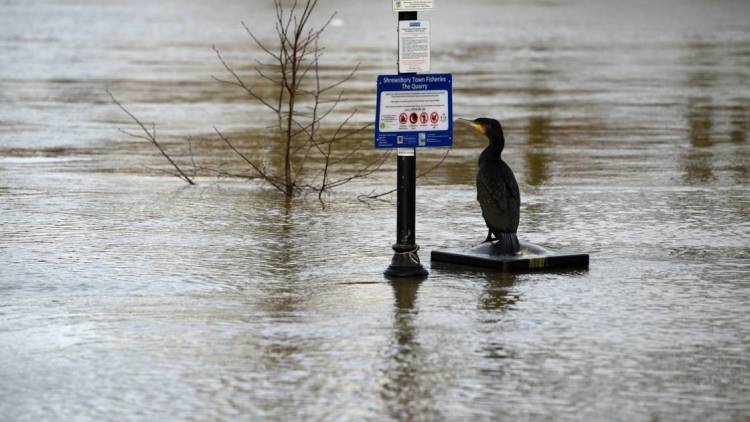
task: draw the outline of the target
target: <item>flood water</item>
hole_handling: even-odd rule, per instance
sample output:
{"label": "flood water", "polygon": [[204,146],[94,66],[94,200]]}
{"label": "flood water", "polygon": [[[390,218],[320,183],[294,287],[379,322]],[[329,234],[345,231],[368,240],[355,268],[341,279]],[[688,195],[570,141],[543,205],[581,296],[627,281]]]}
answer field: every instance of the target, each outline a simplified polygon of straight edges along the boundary
{"label": "flood water", "polygon": [[[573,1],[441,1],[419,18],[432,20],[432,72],[454,74],[454,112],[457,117],[495,117],[504,124],[507,141],[504,157],[516,174],[523,195],[519,239],[552,248],[590,253],[590,268],[559,271],[496,273],[429,265],[430,250],[477,244],[487,235],[472,185],[478,156],[486,141],[477,133],[456,127],[456,141],[443,166],[418,181],[416,239],[429,277],[421,282],[390,282],[381,275],[391,260],[396,224],[395,197],[361,201],[361,195],[395,188],[395,156],[373,176],[341,186],[319,202],[315,193],[287,201],[267,184],[203,175],[195,187],[157,170],[170,168],[153,146],[117,131],[138,129],[109,99],[106,88],[146,123],[155,122],[159,138],[182,163],[190,163],[186,139],[190,138],[199,164],[241,169],[241,163],[212,132],[215,125],[251,155],[266,152],[273,117],[239,90],[210,79],[228,77],[211,46],[247,77],[262,54],[243,29],[241,20],[269,43],[273,34],[273,3],[257,0],[178,1],[12,0],[0,2],[0,419],[7,421],[72,420],[507,420],[735,421],[750,420],[750,3],[741,0]],[[331,119],[340,121],[356,108],[355,122],[374,121],[376,76],[396,72],[396,19],[389,2],[330,1],[320,3],[316,24],[339,12],[323,35],[325,78],[336,78],[361,62],[359,73],[344,86],[348,99]],[[364,150],[338,170],[344,175],[375,157],[371,133],[359,137]],[[418,150],[420,170],[435,165],[445,150]]]}

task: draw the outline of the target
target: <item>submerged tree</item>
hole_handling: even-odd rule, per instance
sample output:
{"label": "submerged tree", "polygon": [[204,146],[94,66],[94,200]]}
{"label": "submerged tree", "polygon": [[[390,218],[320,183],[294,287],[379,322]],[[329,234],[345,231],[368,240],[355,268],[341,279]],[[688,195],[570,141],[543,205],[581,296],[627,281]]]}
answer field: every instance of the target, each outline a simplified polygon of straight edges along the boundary
{"label": "submerged tree", "polygon": [[[267,61],[257,60],[254,69],[260,81],[275,88],[274,94],[263,96],[257,86],[248,85],[222,57],[218,49],[214,48],[218,58],[230,75],[230,79],[213,78],[219,82],[239,87],[273,113],[276,123],[271,127],[278,131],[281,149],[280,154],[283,158],[281,168],[267,170],[254,160],[243,157],[259,176],[289,197],[293,196],[306,188],[316,190],[320,196],[324,191],[357,178],[365,177],[378,169],[389,155],[384,154],[353,173],[338,179],[332,179],[332,168],[358,152],[359,146],[346,152],[342,158],[334,159],[334,147],[372,126],[368,123],[352,128],[348,127],[357,110],[352,112],[332,130],[326,131],[321,127],[322,123],[343,101],[344,90],[336,91],[344,83],[351,79],[358,69],[358,64],[342,79],[326,85],[322,85],[320,63],[324,50],[319,44],[321,35],[334,17],[335,13],[318,29],[310,29],[310,19],[318,0],[307,0],[302,7],[295,1],[287,11],[279,0],[275,0],[277,45],[271,46],[264,43],[242,22],[248,34],[267,57]],[[305,167],[311,160],[319,164],[313,171]],[[219,136],[234,149],[229,140],[217,129]]]}
{"label": "submerged tree", "polygon": [[[255,60],[256,84],[249,84],[226,62],[217,48],[213,47],[220,61],[231,77],[227,79],[213,77],[216,81],[241,88],[253,99],[259,102],[272,113],[274,123],[269,127],[277,131],[280,147],[281,165],[269,167],[249,153],[241,152],[230,139],[214,126],[214,130],[221,140],[249,166],[251,174],[234,175],[210,166],[198,167],[193,163],[195,173],[199,170],[224,176],[234,176],[264,180],[286,196],[292,197],[306,190],[316,191],[319,197],[326,191],[355,179],[366,177],[379,169],[391,153],[379,154],[376,158],[345,175],[335,178],[333,170],[336,166],[345,162],[360,150],[361,146],[351,146],[354,137],[374,125],[370,123],[354,126],[352,122],[356,109],[341,121],[326,128],[322,127],[324,119],[332,117],[332,112],[345,100],[341,85],[350,80],[359,69],[359,63],[344,77],[332,83],[322,84],[320,61],[324,50],[319,43],[321,35],[335,16],[335,12],[319,29],[311,29],[310,20],[318,0],[306,0],[303,5],[295,0],[287,10],[280,0],[274,0],[276,20],[275,25],[277,43],[272,46],[262,42],[243,21],[242,26],[267,57],[267,61]],[[155,124],[151,131],[110,94],[112,100],[144,131],[145,136],[124,132],[132,136],[148,140],[155,146],[177,171],[166,171],[192,184],[194,177],[189,177],[157,142]],[[350,146],[348,150],[336,150],[340,145]]]}

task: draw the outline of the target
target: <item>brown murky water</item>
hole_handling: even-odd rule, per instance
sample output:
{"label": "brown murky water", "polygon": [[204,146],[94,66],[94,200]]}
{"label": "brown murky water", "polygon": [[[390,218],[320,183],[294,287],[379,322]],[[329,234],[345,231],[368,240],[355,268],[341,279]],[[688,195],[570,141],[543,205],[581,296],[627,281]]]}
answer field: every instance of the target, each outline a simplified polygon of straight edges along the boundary
{"label": "brown murky water", "polygon": [[[273,8],[265,1],[11,1],[0,2],[0,420],[69,420],[743,420],[750,419],[750,153],[748,145],[750,106],[750,3],[743,1],[489,1],[436,2],[436,11],[419,15],[433,23],[433,71],[455,74],[454,111],[458,117],[492,116],[504,122],[508,143],[504,155],[518,177],[522,193],[521,239],[546,246],[591,253],[589,270],[503,274],[429,267],[429,250],[478,243],[486,235],[472,181],[484,139],[459,127],[456,144],[444,165],[417,185],[417,240],[430,277],[421,283],[390,283],[383,279],[396,233],[394,200],[359,202],[357,195],[394,188],[395,158],[372,178],[340,187],[322,206],[313,195],[287,202],[267,186],[205,177],[194,187],[144,167],[166,168],[156,150],[117,131],[133,128],[104,92],[107,88],[146,122],[155,121],[162,139],[183,160],[189,136],[205,161],[230,163],[231,157],[211,133],[213,124],[250,146],[264,144],[268,115],[236,90],[217,84],[210,76],[226,76],[210,45],[215,44],[229,61],[248,71],[258,53],[239,22],[269,31]],[[339,11],[323,39],[327,47],[325,76],[336,76],[360,61],[342,116],[357,107],[360,123],[374,119],[375,76],[395,72],[396,20],[389,3],[328,1],[318,7],[322,18]],[[419,151],[419,166],[431,166],[444,151]],[[366,148],[351,168],[377,154]]]}

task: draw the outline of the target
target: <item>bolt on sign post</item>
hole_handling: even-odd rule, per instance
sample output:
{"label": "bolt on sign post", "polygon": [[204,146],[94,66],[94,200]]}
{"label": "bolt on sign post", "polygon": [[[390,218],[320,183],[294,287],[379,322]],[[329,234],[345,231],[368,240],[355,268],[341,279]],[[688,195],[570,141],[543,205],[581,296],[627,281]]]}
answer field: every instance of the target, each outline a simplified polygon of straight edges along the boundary
{"label": "bolt on sign post", "polygon": [[390,265],[383,273],[390,277],[422,277],[429,274],[421,264],[418,254],[419,247],[415,240],[416,154],[417,147],[451,146],[453,137],[452,94],[452,76],[448,74],[417,74],[417,72],[426,72],[430,70],[429,37],[429,21],[417,21],[417,10],[434,10],[433,0],[393,0],[393,11],[398,12],[399,30],[399,54],[398,75],[379,75],[376,111],[375,148],[397,148],[397,239],[393,246],[394,254]]}

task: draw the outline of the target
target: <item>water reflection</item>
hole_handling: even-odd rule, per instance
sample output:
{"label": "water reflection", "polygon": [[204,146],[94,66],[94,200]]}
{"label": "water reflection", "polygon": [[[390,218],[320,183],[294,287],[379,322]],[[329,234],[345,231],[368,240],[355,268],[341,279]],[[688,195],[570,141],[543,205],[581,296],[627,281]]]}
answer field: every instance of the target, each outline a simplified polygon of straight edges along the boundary
{"label": "water reflection", "polygon": [[750,107],[748,107],[749,99],[739,100],[737,104],[732,107],[730,141],[734,143],[744,143],[747,138],[747,133],[750,128],[748,124],[748,115],[750,115]]}
{"label": "water reflection", "polygon": [[[478,323],[477,330],[483,333],[477,345],[476,354],[487,360],[482,363],[480,372],[485,375],[491,377],[493,383],[502,389],[502,378],[511,362],[505,359],[514,357],[516,353],[510,348],[508,343],[503,339],[502,332],[505,330],[508,314],[513,311],[521,299],[519,294],[514,291],[515,284],[528,274],[523,272],[481,271],[475,271],[448,264],[432,263],[432,269],[438,271],[443,276],[467,280],[474,279],[478,282],[480,290],[477,295]],[[555,273],[569,273],[569,271],[563,270]],[[544,272],[534,272],[536,277]]]}
{"label": "water reflection", "polygon": [[686,117],[688,121],[689,127],[688,131],[690,143],[692,147],[686,154],[684,158],[684,168],[686,181],[692,183],[707,183],[713,181],[715,178],[713,170],[713,154],[708,148],[713,147],[712,135],[711,135],[713,124],[713,111],[708,99],[702,98],[699,99],[691,98],[688,103]]}
{"label": "water reflection", "polygon": [[282,313],[291,312],[299,302],[309,298],[307,294],[301,294],[299,287],[293,278],[295,274],[299,274],[301,270],[298,258],[299,248],[297,244],[299,238],[296,234],[296,229],[293,219],[291,205],[287,197],[282,197],[283,204],[279,204],[280,210],[275,224],[264,226],[268,233],[268,240],[273,242],[270,246],[266,260],[270,272],[281,278],[277,282],[266,284],[267,293],[266,298],[268,310]]}
{"label": "water reflection", "polygon": [[[689,94],[686,102],[684,114],[687,126],[687,136],[690,146],[681,157],[686,182],[702,184],[713,182],[718,178],[715,173],[717,166],[717,160],[721,161],[721,150],[715,148],[723,143],[742,144],[747,140],[749,107],[747,97],[737,96],[720,101],[721,94],[737,75],[726,71],[722,63],[726,58],[720,45],[710,42],[701,41],[689,43],[687,47],[688,55],[683,61],[689,68],[684,87]],[[742,178],[747,173],[747,166],[738,161],[730,167]]]}
{"label": "water reflection", "polygon": [[526,141],[528,147],[525,153],[526,167],[526,175],[525,180],[528,185],[534,186],[538,186],[549,180],[549,171],[548,164],[550,160],[550,156],[544,147],[549,144],[552,121],[551,117],[539,115],[533,115],[528,118],[526,130],[527,134]]}
{"label": "water reflection", "polygon": [[437,420],[441,419],[431,405],[432,401],[431,386],[427,383],[422,381],[421,376],[425,359],[424,352],[416,338],[415,321],[418,311],[415,305],[418,291],[421,281],[403,280],[398,280],[391,283],[393,289],[395,301],[395,308],[393,326],[393,337],[389,346],[387,354],[388,365],[385,370],[385,376],[386,380],[382,387],[381,396],[385,403],[389,415],[396,420]]}
{"label": "water reflection", "polygon": [[550,142],[550,134],[552,127],[552,118],[550,117],[555,105],[552,99],[555,94],[548,81],[553,80],[559,72],[553,67],[554,62],[551,58],[552,50],[547,44],[533,44],[531,48],[531,63],[527,65],[531,69],[528,85],[525,89],[526,94],[530,97],[528,102],[530,114],[527,119],[526,130],[526,145],[525,158],[526,166],[525,183],[532,186],[538,186],[548,181],[549,177],[549,171],[548,164],[551,158],[547,148]]}
{"label": "water reflection", "polygon": [[520,299],[519,295],[512,292],[512,287],[519,278],[520,273],[502,272],[485,274],[486,282],[482,293],[479,298],[478,308],[483,311],[483,327],[488,332],[478,352],[488,361],[480,372],[490,377],[498,383],[506,373],[510,362],[506,359],[514,357],[514,352],[510,349],[503,337],[498,335],[498,331],[503,329],[503,323],[508,312],[513,309]]}
{"label": "water reflection", "polygon": [[[731,122],[730,141],[737,145],[746,143],[747,139],[747,133],[750,128],[748,121],[748,117],[750,117],[750,98],[740,99],[732,108]],[[747,161],[741,154],[734,158],[732,165],[734,172],[735,182],[739,185],[746,185],[750,171],[750,167],[747,163]]]}
{"label": "water reflection", "polygon": [[486,273],[487,281],[484,290],[479,299],[479,308],[486,311],[498,311],[503,312],[518,302],[519,297],[511,292],[511,288],[517,279],[518,274],[509,272],[499,272],[495,273]]}
{"label": "water reflection", "polygon": [[711,91],[718,78],[715,68],[716,62],[713,50],[709,44],[703,43],[692,43],[688,48],[690,53],[687,59],[693,69],[688,75],[686,82],[686,88],[695,90],[693,95],[688,98],[685,114],[688,126],[688,137],[692,148],[687,151],[682,160],[686,181],[690,183],[707,183],[714,180],[713,167],[713,153],[707,149],[713,146],[712,132],[714,127],[712,98]]}
{"label": "water reflection", "polygon": [[[717,148],[728,142],[732,144],[741,144],[747,141],[749,105],[748,97],[739,95],[739,91],[735,91],[732,97],[722,99],[723,91],[737,83],[733,80],[741,77],[739,72],[728,72],[725,63],[727,59],[725,47],[716,42],[697,41],[687,44],[687,55],[682,62],[689,68],[685,81],[684,88],[689,94],[686,102],[684,114],[687,126],[687,136],[690,148],[686,149],[680,160],[684,173],[684,180],[690,184],[706,184],[717,180],[716,170],[721,167],[723,148]],[[742,161],[742,157],[735,157],[730,167],[741,182],[746,177],[747,167]]]}
{"label": "water reflection", "polygon": [[712,136],[713,120],[713,109],[710,98],[706,97],[692,98],[688,99],[688,104],[686,116],[689,127],[689,137],[691,145],[696,148],[705,148],[713,146]]}

